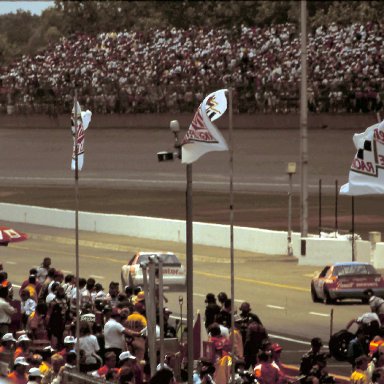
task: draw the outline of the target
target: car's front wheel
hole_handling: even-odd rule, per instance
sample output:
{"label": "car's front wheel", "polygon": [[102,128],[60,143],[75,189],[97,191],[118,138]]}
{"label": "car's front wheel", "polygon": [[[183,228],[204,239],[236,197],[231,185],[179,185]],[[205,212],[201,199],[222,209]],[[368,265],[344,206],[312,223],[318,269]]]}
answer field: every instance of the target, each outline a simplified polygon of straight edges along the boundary
{"label": "car's front wheel", "polygon": [[311,293],[312,301],[315,303],[321,302],[320,298],[318,297],[314,286],[312,282],[311,287]]}

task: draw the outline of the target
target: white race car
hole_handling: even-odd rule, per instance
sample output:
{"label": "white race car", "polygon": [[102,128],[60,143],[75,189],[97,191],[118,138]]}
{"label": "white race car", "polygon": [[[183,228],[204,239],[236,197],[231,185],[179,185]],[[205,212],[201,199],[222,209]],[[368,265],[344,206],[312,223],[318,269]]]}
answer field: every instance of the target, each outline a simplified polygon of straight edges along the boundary
{"label": "white race car", "polygon": [[122,287],[128,286],[132,287],[139,286],[143,286],[143,276],[141,264],[148,263],[150,256],[155,256],[161,258],[163,261],[163,284],[164,290],[181,291],[185,290],[186,278],[186,274],[185,269],[175,254],[170,252],[162,253],[164,252],[137,252],[130,260],[127,265],[123,265],[121,272]]}

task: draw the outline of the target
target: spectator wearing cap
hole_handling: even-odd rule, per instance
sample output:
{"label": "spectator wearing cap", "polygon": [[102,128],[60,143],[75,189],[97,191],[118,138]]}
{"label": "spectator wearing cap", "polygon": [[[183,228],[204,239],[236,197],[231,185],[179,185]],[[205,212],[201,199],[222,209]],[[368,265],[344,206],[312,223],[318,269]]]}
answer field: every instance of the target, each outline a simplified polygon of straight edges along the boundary
{"label": "spectator wearing cap", "polygon": [[20,357],[24,357],[28,359],[30,357],[31,353],[30,348],[31,344],[31,340],[26,334],[22,334],[17,340],[17,347],[15,351],[14,356],[15,358]]}
{"label": "spectator wearing cap", "polygon": [[65,362],[62,356],[56,353],[51,357],[51,368],[44,375],[42,380],[42,384],[52,384],[53,380],[59,377],[61,367],[64,366]]}
{"label": "spectator wearing cap", "polygon": [[139,333],[124,327],[121,323],[121,317],[118,308],[112,308],[109,320],[105,324],[104,328],[105,348],[105,352],[113,351],[117,357],[124,351],[126,350],[126,344],[125,335],[130,337],[135,336],[139,336]]}
{"label": "spectator wearing cap", "polygon": [[208,329],[210,325],[216,321],[216,318],[220,311],[220,306],[216,303],[216,299],[214,294],[212,293],[207,293],[205,301],[206,305],[205,312],[205,326],[206,330]]}
{"label": "spectator wearing cap", "polygon": [[301,376],[302,375],[308,376],[316,362],[316,357],[321,353],[322,341],[319,337],[314,337],[311,341],[311,349],[306,353],[302,356],[299,371]]}
{"label": "spectator wearing cap", "polygon": [[41,382],[43,376],[39,369],[40,368],[37,368],[33,367],[29,369],[28,374],[28,384],[42,383]]}
{"label": "spectator wearing cap", "polygon": [[15,384],[25,384],[28,382],[27,369],[29,365],[25,357],[16,357],[14,361],[14,366],[13,371],[9,373],[7,377],[9,381]]}
{"label": "spectator wearing cap", "polygon": [[1,342],[0,351],[0,373],[5,377],[8,373],[10,368],[12,367],[14,358],[14,346],[16,342],[16,339],[14,338],[12,333],[6,333],[1,339],[0,344]]}
{"label": "spectator wearing cap", "polygon": [[119,367],[120,367],[118,375],[119,379],[125,372],[130,371],[134,374],[134,383],[137,384],[142,384],[143,380],[143,378],[142,371],[140,367],[137,363],[137,358],[129,351],[124,351],[126,352],[122,352],[119,356]]}
{"label": "spectator wearing cap", "polygon": [[0,287],[0,337],[1,337],[9,331],[9,327],[11,323],[11,317],[16,311],[6,300],[8,297],[8,288],[6,287]]}
{"label": "spectator wearing cap", "polygon": [[74,349],[75,345],[75,339],[73,336],[69,335],[64,338],[64,348],[59,351],[58,354],[59,354],[66,360],[67,355],[70,351]]}
{"label": "spectator wearing cap", "polygon": [[281,361],[281,354],[283,350],[282,346],[277,343],[273,343],[271,346],[271,351],[272,355],[271,360],[272,358],[272,365],[278,369],[280,378],[279,383],[284,383],[288,382],[284,369],[283,363]]}

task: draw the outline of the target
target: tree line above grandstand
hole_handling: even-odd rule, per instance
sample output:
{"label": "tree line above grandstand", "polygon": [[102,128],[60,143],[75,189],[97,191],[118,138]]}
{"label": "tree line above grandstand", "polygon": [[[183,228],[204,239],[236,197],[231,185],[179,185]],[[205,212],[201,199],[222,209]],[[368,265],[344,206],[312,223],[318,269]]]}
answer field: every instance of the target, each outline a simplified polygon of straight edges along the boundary
{"label": "tree line above grandstand", "polygon": [[[132,30],[138,30],[144,32],[150,28],[162,28],[166,27],[187,28],[193,25],[226,28],[236,28],[242,25],[251,26],[259,26],[288,22],[298,23],[300,8],[297,1],[224,1],[148,1],[144,2],[136,1],[85,1],[69,1],[55,0],[55,6],[44,11],[41,16],[36,16],[28,12],[19,11],[15,14],[0,15],[0,65],[4,65],[23,54],[32,54],[59,40],[60,36],[68,36],[74,33],[96,34],[100,32]],[[384,2],[380,1],[308,1],[308,20],[310,29],[333,22],[344,25],[356,22],[378,21],[384,11]]]}

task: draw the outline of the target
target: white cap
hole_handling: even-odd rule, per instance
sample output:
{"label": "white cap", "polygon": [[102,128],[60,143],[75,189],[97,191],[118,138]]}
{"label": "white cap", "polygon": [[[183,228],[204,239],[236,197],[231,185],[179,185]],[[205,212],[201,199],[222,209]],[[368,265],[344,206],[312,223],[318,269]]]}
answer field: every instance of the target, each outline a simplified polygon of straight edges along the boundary
{"label": "white cap", "polygon": [[43,375],[40,370],[39,368],[34,367],[29,369],[28,374],[29,376],[38,377],[43,377]]}
{"label": "white cap", "polygon": [[1,341],[12,341],[16,342],[16,339],[14,338],[12,333],[6,333],[6,335],[5,333],[1,339]]}
{"label": "white cap", "polygon": [[66,336],[64,339],[64,344],[76,343],[75,342],[75,338],[72,336]]}
{"label": "white cap", "polygon": [[119,356],[119,360],[121,361],[129,359],[135,360],[136,358],[135,356],[130,353],[130,351],[124,351],[126,352],[122,352]]}
{"label": "white cap", "polygon": [[14,366],[19,365],[29,366],[29,364],[25,358],[26,357],[17,357],[14,361]]}
{"label": "white cap", "polygon": [[25,334],[24,334],[20,336],[17,340],[18,343],[24,341],[31,341],[31,339]]}

